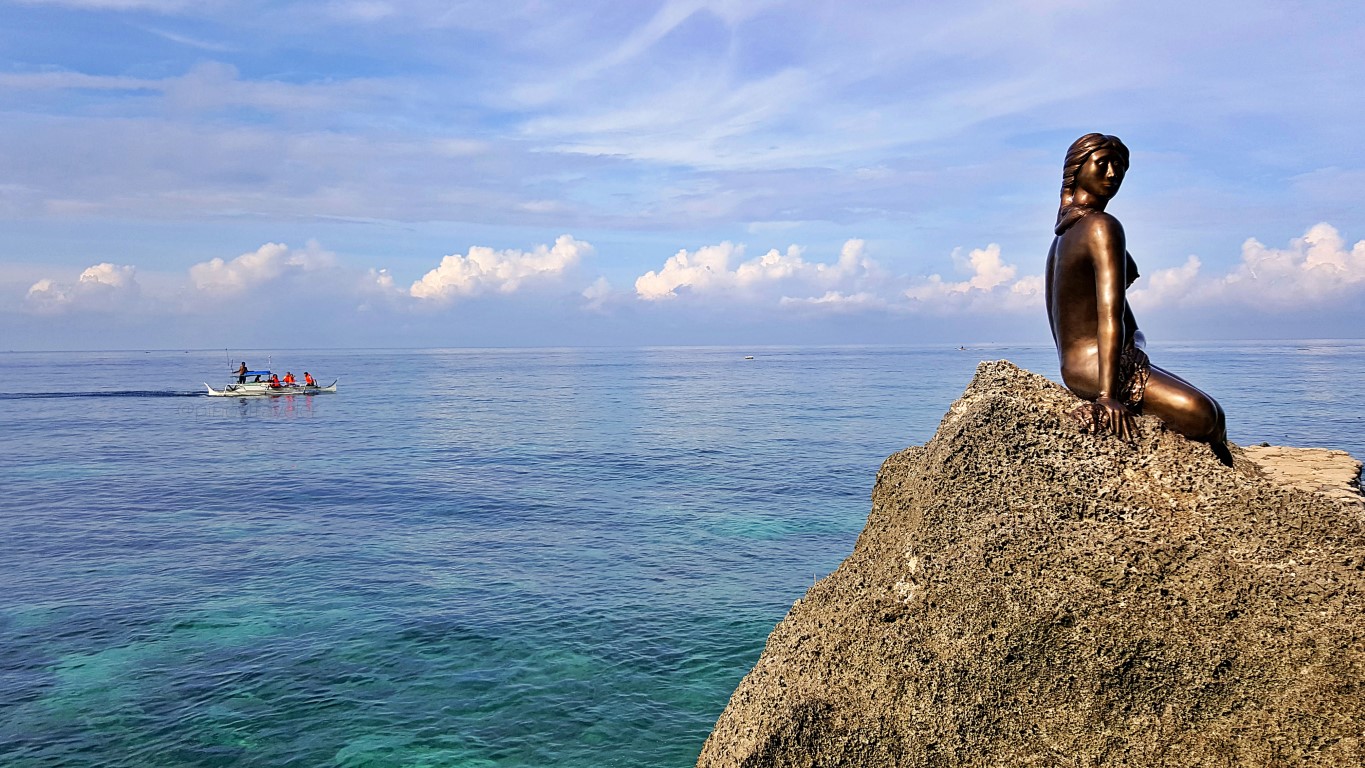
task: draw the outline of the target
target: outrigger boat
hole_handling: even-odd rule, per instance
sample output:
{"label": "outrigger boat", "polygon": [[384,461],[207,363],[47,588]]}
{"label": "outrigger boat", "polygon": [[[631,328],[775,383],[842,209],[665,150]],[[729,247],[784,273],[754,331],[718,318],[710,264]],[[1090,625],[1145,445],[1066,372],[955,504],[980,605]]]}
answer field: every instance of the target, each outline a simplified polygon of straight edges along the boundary
{"label": "outrigger boat", "polygon": [[326,393],[336,393],[338,379],[326,386],[300,384],[272,386],[270,380],[273,372],[266,370],[248,371],[244,374],[245,383],[231,383],[221,390],[216,390],[205,382],[209,396],[222,397],[273,396],[292,395],[310,395]]}

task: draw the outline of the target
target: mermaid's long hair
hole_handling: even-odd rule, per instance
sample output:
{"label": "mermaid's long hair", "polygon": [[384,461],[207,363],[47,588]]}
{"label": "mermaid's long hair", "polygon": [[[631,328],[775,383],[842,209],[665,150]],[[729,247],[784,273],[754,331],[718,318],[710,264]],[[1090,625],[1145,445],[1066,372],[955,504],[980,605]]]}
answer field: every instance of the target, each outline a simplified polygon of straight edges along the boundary
{"label": "mermaid's long hair", "polygon": [[1093,153],[1101,149],[1111,149],[1119,153],[1125,172],[1129,164],[1129,150],[1120,139],[1114,136],[1097,133],[1089,133],[1077,139],[1068,150],[1064,165],[1059,211],[1054,231],[1056,235],[1060,235],[1081,218],[1094,210],[1074,203],[1076,176],[1080,168]]}

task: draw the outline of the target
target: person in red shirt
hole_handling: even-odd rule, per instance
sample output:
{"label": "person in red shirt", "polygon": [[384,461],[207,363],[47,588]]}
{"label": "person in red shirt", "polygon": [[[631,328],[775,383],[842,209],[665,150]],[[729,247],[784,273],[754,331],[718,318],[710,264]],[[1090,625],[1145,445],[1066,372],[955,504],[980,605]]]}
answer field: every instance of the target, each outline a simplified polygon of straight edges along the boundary
{"label": "person in red shirt", "polygon": [[293,376],[292,372],[287,372],[283,380],[283,384],[287,386],[291,386],[295,385],[296,381],[295,377]]}
{"label": "person in red shirt", "polygon": [[309,372],[305,372],[304,377],[304,381],[306,386],[316,386],[316,382],[313,378]]}
{"label": "person in red shirt", "polygon": [[276,374],[272,374],[269,381],[269,387],[276,388],[280,387],[280,382],[279,378]]}

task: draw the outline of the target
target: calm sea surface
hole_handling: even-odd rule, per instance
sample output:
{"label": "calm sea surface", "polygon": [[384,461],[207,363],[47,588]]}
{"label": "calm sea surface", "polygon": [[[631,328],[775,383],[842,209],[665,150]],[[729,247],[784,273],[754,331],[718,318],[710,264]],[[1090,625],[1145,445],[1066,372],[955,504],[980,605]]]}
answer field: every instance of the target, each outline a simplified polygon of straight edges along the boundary
{"label": "calm sea surface", "polygon": [[[0,764],[10,766],[689,766],[734,688],[789,605],[848,554],[865,518],[876,468],[887,454],[928,439],[980,360],[1005,358],[1056,379],[1051,347],[923,348],[744,348],[238,352],[165,352],[0,353]],[[1337,447],[1365,457],[1365,418],[1355,402],[1365,389],[1365,342],[1153,346],[1152,359],[1219,397],[1235,442]],[[239,360],[341,382],[339,395],[247,400],[203,398],[201,381],[222,385]]]}

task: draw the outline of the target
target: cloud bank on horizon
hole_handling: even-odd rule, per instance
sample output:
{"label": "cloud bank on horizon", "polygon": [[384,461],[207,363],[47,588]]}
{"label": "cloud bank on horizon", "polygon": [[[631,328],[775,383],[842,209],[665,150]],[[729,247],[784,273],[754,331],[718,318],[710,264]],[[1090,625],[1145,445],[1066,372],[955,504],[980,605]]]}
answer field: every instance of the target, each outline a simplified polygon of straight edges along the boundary
{"label": "cloud bank on horizon", "polygon": [[[847,240],[833,261],[808,260],[802,247],[793,245],[745,259],[746,245],[725,242],[677,252],[659,267],[636,277],[632,292],[614,292],[602,276],[584,286],[576,268],[594,249],[591,244],[566,234],[526,251],[472,246],[466,254],[448,255],[404,291],[386,270],[372,269],[363,274],[344,266],[316,242],[299,249],[272,242],[228,260],[217,258],[191,265],[183,279],[162,281],[162,294],[145,293],[136,279],[137,267],[103,262],[86,268],[71,282],[44,277],[26,291],[26,310],[46,314],[127,309],[137,300],[144,310],[181,314],[212,312],[250,291],[268,300],[305,291],[358,306],[380,295],[397,311],[448,305],[473,296],[547,290],[582,295],[585,308],[600,309],[610,301],[715,303],[735,300],[776,310],[791,305],[830,310],[871,309],[895,313],[963,314],[1036,312],[1042,305],[1043,275],[1019,273],[1018,266],[1004,260],[998,243],[953,256],[961,280],[891,274],[868,256],[863,240]],[[1133,304],[1147,310],[1193,301],[1212,308],[1318,307],[1344,310],[1365,299],[1365,239],[1350,245],[1332,225],[1320,222],[1282,248],[1271,248],[1251,238],[1242,245],[1240,261],[1227,273],[1205,274],[1201,260],[1192,254],[1183,265],[1159,270],[1129,291]]]}
{"label": "cloud bank on horizon", "polygon": [[[351,318],[350,327],[391,330],[367,338],[441,342],[449,329],[497,322],[500,343],[651,343],[655,338],[723,344],[727,323],[773,340],[941,341],[941,322],[970,319],[983,337],[1048,337],[1041,315],[1042,268],[1065,148],[1078,134],[1097,129],[1124,137],[1134,164],[1113,206],[1145,275],[1131,293],[1137,311],[1241,312],[1237,334],[1277,335],[1289,316],[1317,336],[1358,336],[1365,323],[1365,239],[1365,157],[1353,135],[1365,112],[1365,62],[1354,53],[1365,10],[1352,5],[1299,11],[1276,3],[969,2],[955,5],[711,0],[587,1],[549,11],[537,1],[433,3],[424,0],[185,2],[174,0],[0,0],[0,227],[0,324],[36,347],[92,346],[91,328],[123,328],[143,346],[194,346],[206,326],[159,319],[221,316],[248,302]],[[299,343],[344,346],[351,338],[321,322]],[[1081,74],[1074,59],[1104,29]]]}

